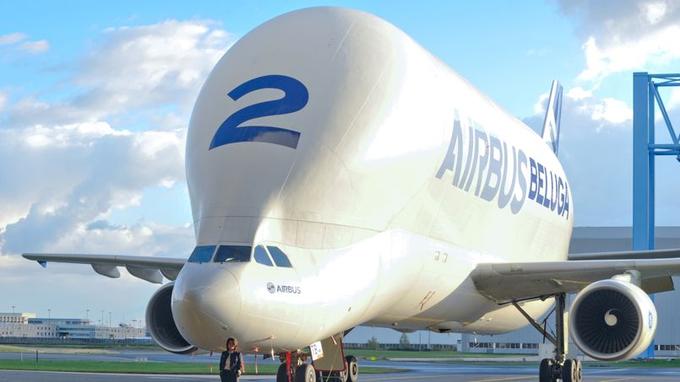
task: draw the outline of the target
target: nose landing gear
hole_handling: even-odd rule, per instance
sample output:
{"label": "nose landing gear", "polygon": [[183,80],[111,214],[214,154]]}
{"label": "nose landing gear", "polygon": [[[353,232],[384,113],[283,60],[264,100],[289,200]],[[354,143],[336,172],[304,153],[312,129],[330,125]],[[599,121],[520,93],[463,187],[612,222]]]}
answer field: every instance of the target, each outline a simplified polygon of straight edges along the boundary
{"label": "nose landing gear", "polygon": [[350,355],[345,358],[345,370],[341,371],[317,371],[312,364],[306,363],[307,359],[307,354],[300,352],[289,352],[280,354],[281,365],[279,366],[276,377],[276,382],[358,382],[359,369],[356,357]]}

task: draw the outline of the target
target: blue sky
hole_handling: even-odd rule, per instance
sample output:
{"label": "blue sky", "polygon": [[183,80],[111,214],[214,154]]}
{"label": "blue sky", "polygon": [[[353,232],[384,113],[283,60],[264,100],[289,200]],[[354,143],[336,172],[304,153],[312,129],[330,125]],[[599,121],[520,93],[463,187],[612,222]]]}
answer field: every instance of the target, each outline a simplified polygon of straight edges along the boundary
{"label": "blue sky", "polygon": [[[183,257],[193,247],[193,230],[184,174],[184,140],[193,101],[210,68],[232,43],[256,26],[286,11],[317,5],[345,6],[371,12],[395,24],[508,111],[534,127],[542,123],[542,105],[552,79],[560,79],[565,87],[561,157],[574,190],[576,225],[626,225],[630,224],[632,71],[680,72],[680,6],[661,0],[588,1],[584,0],[515,1],[388,1],[286,1],[109,2],[61,1],[12,2],[0,4],[0,291],[0,312],[15,304],[18,309],[44,314],[51,307],[53,316],[83,316],[85,309],[113,311],[114,320],[141,319],[148,299],[155,287],[126,275],[118,281],[95,276],[87,266],[51,265],[48,272],[17,257],[23,251],[48,251],[114,253]],[[678,164],[669,159],[660,164],[659,200],[666,206],[658,212],[659,224],[680,224],[675,194]],[[680,92],[666,94],[673,118],[677,121]],[[107,299],[91,291],[100,289],[112,291]]]}

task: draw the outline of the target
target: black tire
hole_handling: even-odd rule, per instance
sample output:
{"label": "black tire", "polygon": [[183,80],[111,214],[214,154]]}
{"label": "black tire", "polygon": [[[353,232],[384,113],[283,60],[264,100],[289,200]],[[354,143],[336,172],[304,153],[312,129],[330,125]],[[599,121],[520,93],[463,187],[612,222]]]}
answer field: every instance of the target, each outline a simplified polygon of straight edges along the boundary
{"label": "black tire", "polygon": [[350,356],[346,356],[346,363],[347,367],[346,374],[347,372],[347,377],[346,381],[349,382],[358,382],[359,370],[358,362],[355,356],[349,355]]}
{"label": "black tire", "polygon": [[279,366],[276,377],[276,382],[289,382],[286,367],[286,363],[283,363]]}
{"label": "black tire", "polygon": [[294,382],[316,382],[316,373],[314,367],[310,364],[302,364],[296,368]]}
{"label": "black tire", "polygon": [[571,359],[566,359],[561,369],[561,374],[562,382],[578,382],[577,375],[577,362]]}
{"label": "black tire", "polygon": [[545,358],[541,361],[539,369],[539,382],[554,382],[554,360]]}

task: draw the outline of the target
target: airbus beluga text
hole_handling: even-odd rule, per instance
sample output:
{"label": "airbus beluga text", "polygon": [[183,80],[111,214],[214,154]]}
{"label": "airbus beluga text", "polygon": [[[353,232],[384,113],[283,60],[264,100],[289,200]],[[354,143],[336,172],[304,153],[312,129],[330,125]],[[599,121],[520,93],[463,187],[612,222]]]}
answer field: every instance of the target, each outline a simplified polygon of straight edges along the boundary
{"label": "airbus beluga text", "polygon": [[408,331],[499,333],[517,329],[535,320],[556,304],[556,335],[543,333],[555,346],[555,357],[541,362],[540,381],[580,381],[581,362],[566,358],[565,293],[576,293],[568,326],[575,343],[589,356],[601,360],[631,359],[649,345],[657,327],[655,306],[645,292],[669,290],[667,279],[680,271],[680,260],[650,252],[595,254],[584,260],[569,259],[568,252],[575,210],[570,184],[557,157],[562,89],[556,82],[552,85],[542,136],[508,114],[394,26],[374,16],[353,10],[323,7],[300,10],[277,17],[247,34],[224,54],[207,79],[196,102],[188,131],[186,167],[197,245],[188,259],[79,254],[24,254],[27,259],[91,264],[95,271],[110,277],[119,277],[118,266],[125,266],[132,275],[157,283],[170,279],[152,297],[147,309],[147,326],[157,343],[170,352],[189,353],[199,349],[223,351],[226,337],[238,337],[245,351],[280,355],[282,362],[276,381],[313,381],[321,375],[354,382],[359,377],[356,358],[342,354],[342,337],[354,327],[366,324]]}

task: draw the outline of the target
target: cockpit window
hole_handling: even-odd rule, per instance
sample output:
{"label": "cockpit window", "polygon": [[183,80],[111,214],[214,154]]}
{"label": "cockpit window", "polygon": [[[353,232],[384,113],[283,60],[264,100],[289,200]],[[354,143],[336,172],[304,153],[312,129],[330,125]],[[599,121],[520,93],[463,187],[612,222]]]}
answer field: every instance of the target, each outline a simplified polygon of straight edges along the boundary
{"label": "cockpit window", "polygon": [[220,245],[214,258],[214,262],[224,263],[225,262],[249,262],[252,249],[253,247],[247,246]]}
{"label": "cockpit window", "polygon": [[284,252],[277,247],[273,246],[268,246],[267,248],[275,264],[279,267],[283,267],[292,268],[292,266],[288,258]]}
{"label": "cockpit window", "polygon": [[271,260],[264,247],[260,245],[259,245],[255,248],[254,255],[255,262],[265,265],[269,266],[273,266],[272,260]]}
{"label": "cockpit window", "polygon": [[187,262],[194,263],[202,263],[210,261],[215,250],[216,246],[197,246],[192,253]]}

